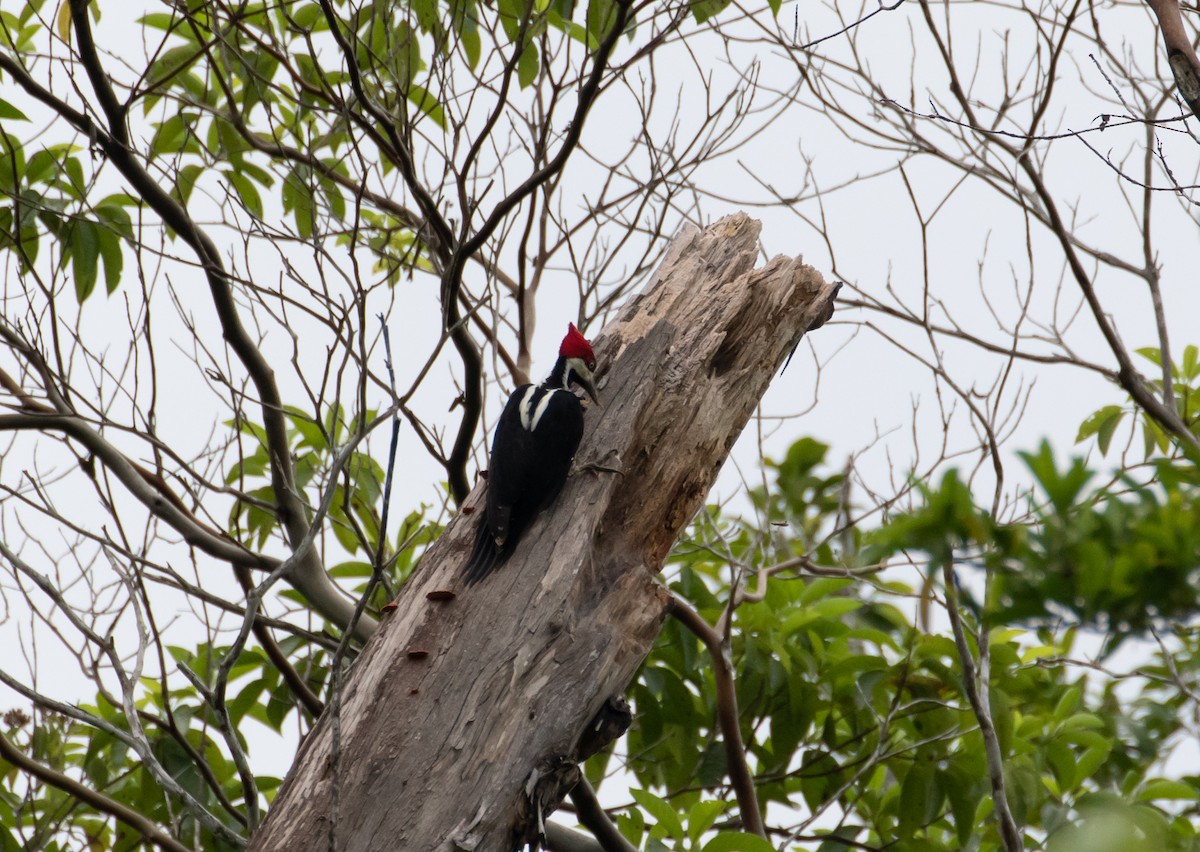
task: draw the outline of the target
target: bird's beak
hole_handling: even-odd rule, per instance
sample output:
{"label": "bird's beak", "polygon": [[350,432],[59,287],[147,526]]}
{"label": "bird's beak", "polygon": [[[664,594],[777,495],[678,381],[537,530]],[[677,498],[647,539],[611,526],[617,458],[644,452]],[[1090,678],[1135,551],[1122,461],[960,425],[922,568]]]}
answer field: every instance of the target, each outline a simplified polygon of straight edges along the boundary
{"label": "bird's beak", "polygon": [[576,374],[574,377],[577,384],[581,386],[595,404],[600,405],[597,392],[595,386],[590,378],[585,378]]}

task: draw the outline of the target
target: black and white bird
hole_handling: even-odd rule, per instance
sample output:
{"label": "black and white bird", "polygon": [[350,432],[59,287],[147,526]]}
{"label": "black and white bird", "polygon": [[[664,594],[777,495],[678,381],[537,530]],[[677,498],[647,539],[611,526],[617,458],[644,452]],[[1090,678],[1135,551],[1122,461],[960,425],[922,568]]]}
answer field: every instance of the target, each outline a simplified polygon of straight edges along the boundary
{"label": "black and white bird", "polygon": [[576,384],[598,403],[597,393],[593,383],[596,361],[589,341],[571,323],[552,372],[540,385],[528,384],[517,388],[507,402],[495,430],[488,471],[485,514],[480,523],[472,553],[464,571],[467,585],[477,583],[505,562],[536,515],[554,501],[564,485],[583,432],[583,405],[571,386]]}

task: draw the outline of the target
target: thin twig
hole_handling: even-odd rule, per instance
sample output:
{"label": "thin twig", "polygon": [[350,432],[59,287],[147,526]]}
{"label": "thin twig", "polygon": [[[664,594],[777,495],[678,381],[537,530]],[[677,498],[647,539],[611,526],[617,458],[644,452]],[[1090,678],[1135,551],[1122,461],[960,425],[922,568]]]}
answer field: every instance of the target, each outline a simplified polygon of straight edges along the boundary
{"label": "thin twig", "polygon": [[[387,466],[383,491],[383,502],[379,535],[373,562],[373,575],[380,582],[387,586],[383,573],[391,497],[400,427],[398,406],[399,400],[396,388],[389,329],[383,314],[379,314],[378,318],[381,324],[385,353],[385,364],[388,374],[393,406],[392,427]],[[388,595],[392,595],[392,590],[388,588]]]}

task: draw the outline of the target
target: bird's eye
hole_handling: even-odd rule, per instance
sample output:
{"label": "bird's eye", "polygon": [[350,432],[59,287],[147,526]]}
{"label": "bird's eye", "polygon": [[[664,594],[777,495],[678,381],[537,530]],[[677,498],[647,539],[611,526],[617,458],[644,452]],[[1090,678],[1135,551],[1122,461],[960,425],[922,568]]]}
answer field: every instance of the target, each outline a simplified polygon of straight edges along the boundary
{"label": "bird's eye", "polygon": [[596,363],[593,359],[592,361],[587,362],[587,365],[588,369],[594,371],[596,368]]}

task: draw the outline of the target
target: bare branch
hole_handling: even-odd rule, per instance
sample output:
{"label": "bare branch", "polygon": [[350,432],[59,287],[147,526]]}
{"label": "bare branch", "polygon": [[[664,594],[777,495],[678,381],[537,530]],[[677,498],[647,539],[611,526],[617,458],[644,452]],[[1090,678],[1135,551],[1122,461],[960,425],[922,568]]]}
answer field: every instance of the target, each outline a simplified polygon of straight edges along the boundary
{"label": "bare branch", "polygon": [[577,810],[578,820],[595,836],[595,842],[603,852],[636,852],[635,848],[620,832],[600,804],[595,792],[586,778],[582,778],[570,792],[570,797]]}

